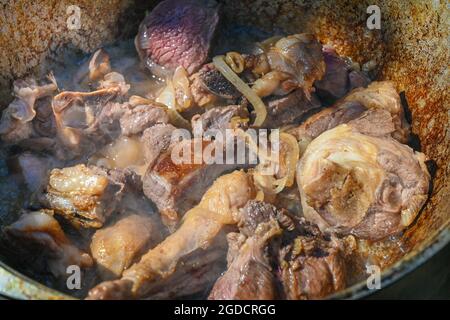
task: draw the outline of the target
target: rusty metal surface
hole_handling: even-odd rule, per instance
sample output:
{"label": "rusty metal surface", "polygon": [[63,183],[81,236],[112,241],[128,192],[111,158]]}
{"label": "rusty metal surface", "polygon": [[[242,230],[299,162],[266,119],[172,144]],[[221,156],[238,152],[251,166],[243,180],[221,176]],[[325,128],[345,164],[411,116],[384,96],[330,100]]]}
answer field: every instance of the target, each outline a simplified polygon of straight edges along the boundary
{"label": "rusty metal surface", "polygon": [[37,300],[63,300],[74,299],[69,296],[60,293],[54,290],[47,288],[31,279],[28,278],[18,273],[0,262],[0,297],[3,296],[10,299]]}
{"label": "rusty metal surface", "polygon": [[[342,1],[320,0],[223,0],[225,19],[244,24],[252,24],[269,31],[275,28],[282,28],[286,33],[309,32],[315,33],[322,42],[334,45],[340,54],[348,55],[358,62],[363,63],[373,60],[379,65],[376,71],[379,79],[389,79],[395,82],[399,91],[404,91],[411,111],[413,132],[420,137],[422,151],[435,162],[436,170],[431,197],[415,224],[394,242],[388,241],[377,244],[373,250],[377,251],[384,274],[383,283],[387,284],[421,264],[444,245],[450,242],[450,156],[449,55],[449,10],[445,1],[410,0],[406,1],[366,1],[348,0]],[[15,0],[0,11],[0,25],[9,24],[12,31],[18,32],[12,40],[0,32],[0,106],[5,104],[1,92],[9,91],[9,80],[31,71],[47,56],[56,53],[51,49],[69,43],[82,50],[91,51],[103,43],[110,41],[118,34],[117,25],[130,8],[135,7],[131,0],[97,1],[82,0],[70,2],[82,4],[88,11],[86,30],[78,33],[62,29],[55,35],[55,25],[64,25],[65,20],[59,21],[58,17],[66,1],[39,1],[39,10],[27,1]],[[372,4],[380,5],[382,16],[381,31],[371,31],[366,28],[366,7]],[[359,283],[340,293],[334,297],[360,297],[367,293],[364,289],[364,283]],[[34,45],[36,35],[42,40]],[[152,7],[152,0],[145,6]]]}

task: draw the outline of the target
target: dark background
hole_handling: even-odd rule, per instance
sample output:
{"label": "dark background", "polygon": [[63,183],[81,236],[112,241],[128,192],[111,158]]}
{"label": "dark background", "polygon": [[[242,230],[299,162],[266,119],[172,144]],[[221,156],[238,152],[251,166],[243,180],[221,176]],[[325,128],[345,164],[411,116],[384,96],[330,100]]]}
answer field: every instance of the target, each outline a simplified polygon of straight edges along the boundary
{"label": "dark background", "polygon": [[383,288],[370,296],[366,299],[443,299],[450,300],[450,245],[449,244],[424,264],[415,270],[387,288]]}

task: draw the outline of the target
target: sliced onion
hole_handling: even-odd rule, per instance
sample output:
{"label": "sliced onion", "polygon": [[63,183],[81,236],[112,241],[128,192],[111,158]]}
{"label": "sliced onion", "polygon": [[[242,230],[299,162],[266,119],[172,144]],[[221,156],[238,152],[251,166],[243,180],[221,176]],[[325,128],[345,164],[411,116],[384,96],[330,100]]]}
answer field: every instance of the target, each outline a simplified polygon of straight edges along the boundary
{"label": "sliced onion", "polygon": [[176,68],[172,81],[174,87],[175,93],[179,93],[180,98],[178,100],[177,106],[181,112],[182,111],[188,109],[191,107],[193,100],[190,88],[190,82],[189,84],[188,74],[184,67],[180,66]]}
{"label": "sliced onion", "polygon": [[157,98],[156,102],[164,104],[168,107],[168,111],[169,117],[172,123],[177,127],[186,128],[190,128],[190,123],[180,115],[176,109],[176,101],[175,90],[172,81],[168,79],[166,82],[166,86]]}
{"label": "sliced onion", "polygon": [[283,36],[273,36],[259,43],[257,43],[257,45],[263,52],[267,52],[270,48],[274,46],[279,40],[283,38]]}
{"label": "sliced onion", "polygon": [[240,54],[236,52],[228,52],[226,55],[225,60],[226,62],[236,74],[239,74],[243,72],[245,67],[245,63],[244,59],[241,54]]}
{"label": "sliced onion", "polygon": [[266,195],[270,197],[275,195],[281,192],[286,187],[287,177],[284,177],[280,179],[277,179],[273,176],[263,174],[260,172],[260,168],[256,167],[253,173],[253,177],[256,185],[258,189],[262,191]]}
{"label": "sliced onion", "polygon": [[289,148],[285,156],[286,176],[285,174],[286,181],[285,185],[288,187],[292,186],[295,180],[296,168],[299,160],[300,154],[300,149],[296,138],[292,135],[285,132],[280,132],[280,140],[288,146]]}
{"label": "sliced onion", "polygon": [[218,71],[229,81],[236,87],[236,89],[244,95],[254,107],[256,114],[256,118],[253,125],[257,127],[262,126],[267,116],[267,112],[266,107],[264,103],[261,99],[243,80],[238,77],[228,65],[225,61],[224,56],[217,56],[213,58],[213,62]]}
{"label": "sliced onion", "polygon": [[259,148],[255,141],[254,141],[252,136],[240,128],[235,131],[237,135],[244,139],[245,142],[251,151],[252,151],[257,155],[261,162],[266,164],[274,162],[277,162],[277,160],[267,155],[267,153],[260,152]]}

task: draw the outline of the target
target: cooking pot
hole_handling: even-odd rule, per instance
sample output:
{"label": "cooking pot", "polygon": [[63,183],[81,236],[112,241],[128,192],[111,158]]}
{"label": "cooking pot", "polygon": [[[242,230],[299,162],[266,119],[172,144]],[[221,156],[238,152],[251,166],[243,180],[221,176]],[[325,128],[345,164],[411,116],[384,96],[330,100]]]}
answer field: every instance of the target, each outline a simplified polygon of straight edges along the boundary
{"label": "cooking pot", "polygon": [[[427,155],[434,180],[430,198],[414,224],[395,241],[387,240],[375,245],[383,258],[380,262],[382,270],[381,287],[388,285],[419,266],[450,242],[450,143],[449,72],[448,66],[449,56],[449,10],[445,1],[432,0],[371,1],[351,0],[343,1],[321,0],[221,0],[224,20],[239,24],[255,26],[267,31],[280,30],[288,34],[304,32],[314,33],[322,43],[334,45],[339,54],[348,56],[358,63],[377,66],[373,72],[379,80],[393,80],[408,107],[413,133],[419,138],[421,151]],[[50,66],[69,52],[79,52],[90,53],[102,46],[120,38],[129,38],[136,34],[138,24],[157,1],[107,0],[65,0],[61,1],[45,0],[34,2],[23,0],[0,1],[0,106],[5,107],[11,99],[10,94],[12,80],[41,70],[43,65]],[[0,294],[7,297],[29,299],[65,299],[70,298],[30,279],[8,266],[8,259],[0,253]],[[364,281],[335,294],[330,298],[360,298],[371,293]],[[377,12],[377,7],[381,18],[380,29],[368,27],[375,24],[366,23]],[[10,220],[4,213],[0,218],[0,226]]]}

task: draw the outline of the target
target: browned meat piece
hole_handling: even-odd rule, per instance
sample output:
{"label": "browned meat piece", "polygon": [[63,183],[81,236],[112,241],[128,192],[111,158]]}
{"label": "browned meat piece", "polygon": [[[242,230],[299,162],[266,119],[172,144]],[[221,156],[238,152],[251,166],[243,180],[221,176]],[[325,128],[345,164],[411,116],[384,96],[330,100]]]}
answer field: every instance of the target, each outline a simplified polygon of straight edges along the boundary
{"label": "browned meat piece", "polygon": [[96,263],[100,275],[103,280],[109,280],[119,278],[124,270],[131,266],[131,264],[137,261],[141,255],[151,248],[161,240],[161,232],[159,229],[158,223],[155,218],[147,214],[129,214],[119,218],[112,224],[95,232],[90,247],[92,256]]}
{"label": "browned meat piece", "polygon": [[109,185],[108,179],[104,176],[95,173],[95,171],[83,165],[76,165],[78,166],[61,169],[55,169],[51,171],[47,188],[42,201],[58,213],[68,218],[70,222],[77,226],[88,227],[86,226],[101,227],[110,213],[110,208],[105,212],[103,206],[109,202],[103,204],[100,200]]}
{"label": "browned meat piece", "polygon": [[[205,194],[198,205],[186,213],[178,230],[169,236],[161,243],[144,255],[140,261],[124,272],[120,280],[102,283],[90,291],[89,298],[96,299],[139,298],[167,297],[174,298],[205,290],[220,274],[221,270],[216,266],[217,260],[221,265],[225,256],[223,245],[224,228],[228,225],[236,224],[239,211],[249,200],[254,199],[256,193],[251,176],[241,171],[236,171],[218,178]],[[172,289],[170,285],[176,285],[176,291]]]}
{"label": "browned meat piece", "polygon": [[143,132],[146,129],[156,124],[169,122],[169,117],[165,109],[158,104],[152,105],[139,105],[135,107],[127,109],[120,119],[120,123],[122,134],[127,136],[139,134]]}
{"label": "browned meat piece", "polygon": [[395,134],[396,129],[391,115],[388,111],[379,109],[370,109],[365,112],[359,117],[348,122],[348,125],[363,134],[379,137],[390,137]]}
{"label": "browned meat piece", "polygon": [[146,163],[150,169],[152,167],[159,156],[170,148],[172,139],[172,134],[176,128],[170,124],[157,124],[149,128],[144,131],[140,140],[143,145],[143,150],[146,162]]}
{"label": "browned meat piece", "polygon": [[199,72],[198,78],[201,82],[201,85],[206,89],[212,94],[218,97],[225,99],[230,99],[235,100],[241,97],[242,95],[236,88],[233,84],[228,81],[213,65],[210,64],[203,67]]}
{"label": "browned meat piece", "polygon": [[322,45],[310,34],[297,34],[281,38],[266,52],[267,60],[271,70],[283,73],[289,75],[289,79],[284,81],[281,86],[287,93],[297,88],[301,88],[309,99],[309,95],[311,91],[314,81],[322,79],[325,72],[325,64],[322,53]]}
{"label": "browned meat piece", "polygon": [[335,237],[322,234],[316,226],[311,224],[301,218],[295,220],[295,229],[290,232],[286,232],[282,241],[281,248],[278,255],[279,263],[278,277],[282,284],[283,294],[282,298],[291,300],[308,299],[320,299],[345,288],[347,284],[346,255],[345,246]]}
{"label": "browned meat piece", "polygon": [[299,120],[309,112],[314,109],[321,107],[319,100],[312,93],[310,99],[307,98],[303,90],[295,90],[295,91],[283,97],[273,96],[265,99],[267,110],[267,117],[265,121],[264,127],[273,128],[278,128],[284,125],[292,124]]}
{"label": "browned meat piece", "polygon": [[394,83],[390,81],[373,82],[366,88],[358,88],[350,92],[347,96],[342,99],[342,102],[358,102],[366,108],[369,109],[382,109],[388,111],[391,115],[395,128],[395,132],[393,132],[392,137],[400,142],[405,143],[408,141],[410,130],[410,126],[406,120],[401,102],[400,97],[396,90]]}
{"label": "browned meat piece", "polygon": [[353,102],[344,102],[335,106],[324,109],[310,117],[298,127],[291,129],[289,133],[293,134],[297,139],[308,143],[324,132],[337,126],[348,122],[359,117],[367,110],[364,106],[357,102]]}
{"label": "browned meat piece", "polygon": [[[217,132],[220,132],[225,137],[225,129],[236,129],[236,127],[233,127],[232,119],[235,118],[248,119],[249,115],[248,110],[244,107],[240,105],[231,105],[224,107],[219,107],[211,108],[201,115],[197,115],[192,118],[192,125],[194,136],[206,136],[213,135]],[[243,129],[247,129],[244,126]]]}
{"label": "browned meat piece", "polygon": [[408,140],[409,134],[409,124],[405,121],[403,110],[400,104],[400,99],[391,82],[374,82],[365,89],[357,89],[331,107],[325,109],[317,113],[310,117],[303,123],[299,127],[291,129],[289,132],[306,145],[325,131],[329,130],[341,124],[358,121],[360,129],[371,130],[369,134],[381,136],[387,134],[404,143]]}
{"label": "browned meat piece", "polygon": [[142,59],[149,69],[155,74],[159,76],[163,76],[167,75],[167,71],[173,71],[177,66],[181,65],[191,74],[198,70],[206,61],[209,51],[211,42],[219,19],[218,10],[218,4],[213,0],[166,0],[159,3],[145,19],[141,24],[136,40],[136,45]]}
{"label": "browned meat piece", "polygon": [[76,166],[59,169],[53,169],[50,174],[48,185],[45,193],[42,197],[42,202],[57,213],[63,216],[76,227],[88,228],[86,227],[98,228],[102,227],[106,220],[117,206],[125,192],[123,192],[128,181],[124,181],[126,178],[124,174],[114,174],[114,171],[107,172],[98,168],[81,165]]}
{"label": "browned meat piece", "polygon": [[272,300],[277,297],[275,280],[269,255],[268,248],[271,240],[281,234],[282,230],[277,221],[277,217],[282,213],[278,213],[276,208],[268,204],[255,201],[249,201],[245,207],[241,209],[239,222],[242,238],[237,237],[236,234],[229,234],[228,270],[217,280],[209,296],[210,300]]}
{"label": "browned meat piece", "polygon": [[[304,215],[309,220],[317,223],[322,230],[332,230],[344,234],[352,234],[363,239],[378,240],[401,231],[412,223],[428,196],[429,183],[430,177],[424,163],[426,157],[386,135],[382,136],[394,130],[394,125],[386,121],[367,121],[363,118],[339,126],[322,134],[308,146],[299,164],[297,174],[297,183],[300,189]],[[360,133],[358,129],[365,133],[377,132],[376,136]],[[390,116],[388,112],[375,112]]]}
{"label": "browned meat piece", "polygon": [[[76,265],[82,268],[92,267],[93,263],[91,257],[74,246],[65,235],[58,222],[52,215],[52,211],[45,210],[35,212],[23,213],[17,221],[3,230],[9,240],[10,246],[14,247],[26,257],[41,259],[45,259],[44,264],[55,277],[63,277],[67,276],[66,268],[71,265]],[[41,264],[33,261],[34,267]]]}
{"label": "browned meat piece", "polygon": [[4,143],[17,143],[32,136],[34,133],[32,122],[36,115],[36,107],[35,105],[38,100],[52,95],[57,89],[57,85],[55,80],[51,74],[49,77],[50,83],[39,83],[35,80],[31,78],[23,80],[16,80],[14,83],[13,93],[15,98],[7,108],[3,112],[0,121],[0,135]]}
{"label": "browned meat piece", "polygon": [[249,237],[241,246],[233,261],[226,272],[216,282],[209,296],[209,300],[272,300],[276,298],[275,280],[266,252],[266,246],[273,236],[278,235],[281,231],[276,221],[272,220],[271,223],[265,223],[261,224],[254,236]]}
{"label": "browned meat piece", "polygon": [[[194,102],[192,109],[197,109],[206,107],[214,104],[218,101],[219,97],[213,92],[222,92],[223,90],[216,88],[217,86],[210,85],[210,89],[207,84],[209,84],[213,78],[209,75],[214,75],[218,76],[217,71],[212,63],[203,65],[200,70],[192,75],[189,80],[190,84],[189,88]],[[224,79],[219,76],[220,81],[216,81],[221,84],[225,83]],[[224,87],[231,90],[228,86]]]}
{"label": "browned meat piece", "polygon": [[351,90],[360,87],[365,87],[370,83],[370,79],[362,72],[354,70],[351,70],[349,64],[336,53],[333,48],[327,47],[323,49],[324,60],[326,65],[326,71],[324,77],[313,84],[316,89],[316,92],[320,99],[333,102],[341,98]]}
{"label": "browned meat piece", "polygon": [[[215,67],[212,63],[208,63],[203,65],[200,70],[189,77],[187,85],[181,90],[180,88],[176,89],[177,106],[185,106],[178,109],[186,118],[190,118],[195,115],[204,112],[204,110],[218,106],[223,106],[236,104],[242,95]],[[183,102],[188,95],[190,99],[188,107]]]}
{"label": "browned meat piece", "polygon": [[[231,171],[244,165],[236,164],[224,164],[216,163],[208,164],[208,162],[215,159],[195,159],[196,155],[196,144],[201,147],[206,148],[209,144],[214,142],[204,140],[195,139],[191,140],[184,140],[175,144],[172,148],[161,154],[152,168],[149,168],[143,178],[143,186],[145,195],[155,203],[162,217],[164,224],[173,229],[186,211],[194,207],[200,200],[207,189],[213,182],[217,178],[224,173]],[[189,163],[178,163],[174,162],[173,152],[183,158],[184,152],[190,152],[191,156],[187,159]]]}

